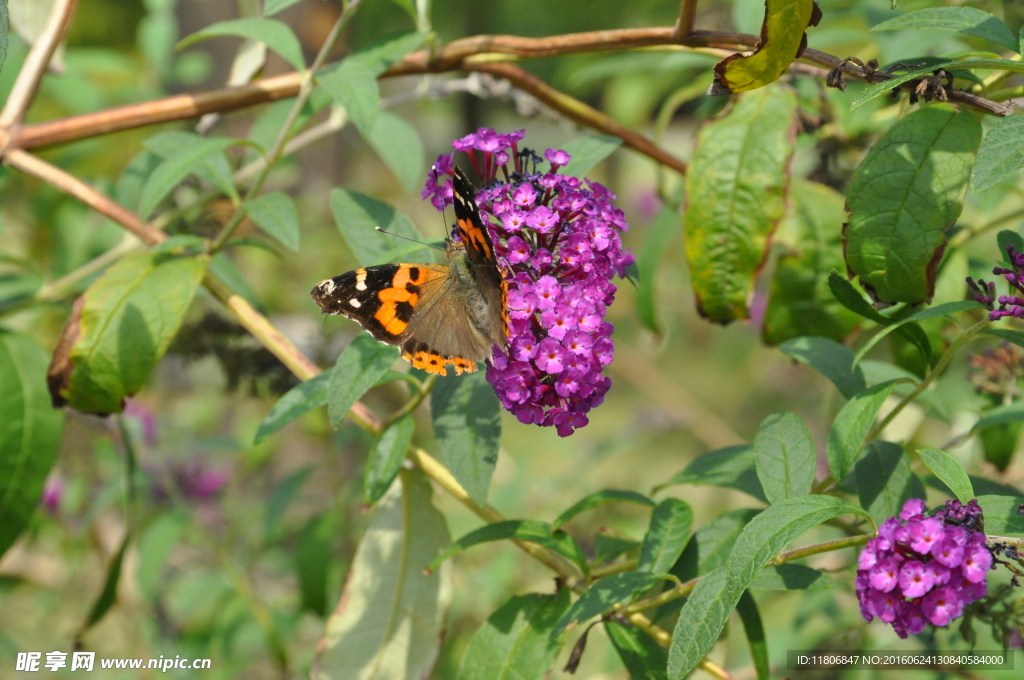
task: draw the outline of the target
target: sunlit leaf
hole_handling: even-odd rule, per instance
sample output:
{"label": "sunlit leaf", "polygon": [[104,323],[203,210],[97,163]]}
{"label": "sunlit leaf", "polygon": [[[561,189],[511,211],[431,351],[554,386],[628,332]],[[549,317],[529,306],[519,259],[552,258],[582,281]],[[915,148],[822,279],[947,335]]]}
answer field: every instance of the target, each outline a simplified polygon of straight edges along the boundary
{"label": "sunlit leaf", "polygon": [[848,195],[850,218],[844,231],[846,260],[851,271],[859,277],[862,285],[879,301],[921,303],[933,296],[936,270],[946,244],[946,231],[960,215],[974,157],[981,139],[981,126],[972,114],[943,106],[930,106],[913,111],[895,123],[871,149],[856,171]]}
{"label": "sunlit leaf", "polygon": [[435,664],[444,634],[452,593],[449,565],[429,574],[423,572],[428,563],[450,541],[445,519],[434,506],[429,481],[417,470],[404,471],[374,509],[372,518],[353,559],[343,594],[337,607],[328,619],[310,675],[315,680],[404,680],[427,677]]}
{"label": "sunlit leaf", "polygon": [[440,460],[478,504],[485,505],[491,477],[497,462],[501,428],[500,415],[501,405],[482,371],[462,376],[450,375],[439,378],[431,395],[431,410],[436,438],[440,449]]}
{"label": "sunlit leaf", "polygon": [[690,539],[671,573],[684,582],[696,577],[704,575],[725,564],[738,537],[746,526],[760,511],[749,509],[740,509],[723,513],[698,529]]}
{"label": "sunlit leaf", "polygon": [[379,76],[407,55],[423,46],[427,38],[426,34],[413,31],[407,31],[388,35],[376,40],[349,56],[347,60],[356,60],[368,67],[375,76]]}
{"label": "sunlit leaf", "polygon": [[960,463],[955,460],[946,452],[933,449],[919,449],[918,454],[921,459],[936,476],[949,487],[961,502],[965,504],[974,497],[974,490],[970,480]]}
{"label": "sunlit leaf", "polygon": [[853,364],[853,351],[848,347],[828,338],[807,337],[788,340],[779,346],[779,351],[814,369],[830,380],[847,400],[854,395],[865,390],[864,373],[859,366]]}
{"label": "sunlit leaf", "polygon": [[221,36],[236,36],[264,43],[287,61],[298,71],[304,70],[306,66],[300,42],[288,25],[278,20],[264,18],[247,17],[217,22],[185,38],[178,43],[178,50],[206,39]]}
{"label": "sunlit leaf", "polygon": [[[331,192],[331,209],[339,231],[360,265],[367,266],[379,261],[392,250],[408,242],[398,237],[376,231],[376,226],[400,236],[420,240],[422,236],[409,218],[391,206],[364,194],[342,189],[336,189]],[[429,262],[429,255],[423,248],[409,253],[409,260],[415,262]]]}
{"label": "sunlit leaf", "polygon": [[786,251],[779,257],[771,283],[762,331],[765,343],[776,345],[796,337],[819,336],[841,341],[856,327],[859,319],[836,300],[828,285],[829,274],[833,269],[842,268],[841,226],[845,220],[845,197],[829,187],[794,178],[790,188],[790,210],[785,220],[780,226],[775,240],[791,235]]}
{"label": "sunlit leaf", "polygon": [[377,342],[370,335],[361,333],[355,337],[338,358],[335,366],[331,371],[331,377],[328,384],[328,413],[332,427],[338,427],[347,416],[352,407],[399,358],[398,348]]}
{"label": "sunlit leaf", "polygon": [[1013,114],[999,120],[986,133],[979,149],[971,180],[972,189],[976,192],[985,191],[1024,167],[1024,115]]}
{"label": "sunlit leaf", "polygon": [[897,382],[893,381],[877,385],[854,396],[837,414],[826,440],[826,455],[833,480],[837,483],[842,482],[853,467],[865,439],[868,435],[882,406],[895,387]]}
{"label": "sunlit leaf", "polygon": [[[239,195],[234,184],[233,171],[227,157],[222,153],[211,153],[194,164],[190,171],[195,176],[207,182],[228,196],[237,199]],[[204,144],[207,138],[195,133],[180,131],[165,131],[147,138],[143,144],[144,148],[164,160],[175,158],[185,151],[197,144]]]}
{"label": "sunlit leaf", "polygon": [[790,157],[793,153],[796,95],[786,87],[771,86],[743,95],[726,116],[708,124],[701,129],[686,179],[685,248],[698,308],[702,315],[715,322],[724,323],[749,317],[748,301],[753,291],[754,281],[763,264],[770,238],[778,221],[784,216]]}
{"label": "sunlit leaf", "polygon": [[402,118],[386,110],[378,112],[373,126],[366,135],[366,139],[408,192],[420,187],[425,180],[424,169],[426,164],[424,147],[415,128]]}
{"label": "sunlit leaf", "polygon": [[871,31],[886,31],[912,29],[933,29],[960,32],[988,39],[1014,52],[1019,50],[1018,40],[1001,20],[990,13],[970,7],[941,7],[917,10],[885,21],[872,27]]}
{"label": "sunlit leaf", "polygon": [[179,148],[152,171],[141,190],[139,200],[139,217],[146,221],[163,199],[167,197],[176,186],[190,174],[207,167],[206,162],[236,141],[229,138],[203,138],[198,141]]}
{"label": "sunlit leaf", "polygon": [[362,62],[351,58],[343,61],[340,66],[321,75],[318,79],[319,83],[331,96],[338,105],[343,106],[359,131],[365,136],[372,132],[380,110],[380,94],[376,76],[371,69]]}
{"label": "sunlit leaf", "polygon": [[669,572],[676,563],[688,540],[693,522],[693,511],[687,503],[675,498],[667,498],[657,505],[652,514],[650,524],[644,539],[636,570],[656,574]]}
{"label": "sunlit leaf", "polygon": [[761,424],[755,436],[753,445],[758,478],[770,503],[809,493],[814,479],[816,456],[816,447],[803,421],[793,413],[785,412],[768,416]]}
{"label": "sunlit leaf", "polygon": [[126,256],[105,271],[84,293],[78,319],[74,314],[65,328],[50,371],[51,391],[55,399],[83,412],[105,414],[122,411],[125,397],[135,394],[143,385],[177,332],[206,272],[208,257],[179,256],[158,252],[147,252]]}
{"label": "sunlit leaf", "polygon": [[559,174],[575,177],[582,178],[599,163],[609,156],[621,146],[622,140],[617,137],[605,135],[598,135],[593,137],[578,138],[561,145],[562,150],[570,154],[571,158],[569,163],[559,170]]}
{"label": "sunlit leaf", "polygon": [[298,252],[300,241],[300,231],[297,212],[293,201],[290,196],[282,192],[271,192],[249,201],[245,205],[248,215],[258,227],[293,252]]}
{"label": "sunlit leaf", "polygon": [[64,415],[52,407],[46,387],[47,355],[29,336],[0,329],[0,557],[8,549],[27,526],[39,502],[45,482],[59,450]]}
{"label": "sunlit leaf", "polygon": [[544,680],[564,642],[564,636],[552,638],[551,633],[556,623],[570,605],[569,588],[562,588],[554,595],[532,594],[514,597],[492,614],[474,635],[463,657],[457,680]]}
{"label": "sunlit leaf", "polygon": [[806,28],[817,25],[821,18],[821,12],[813,0],[765,0],[765,11],[758,44],[752,52],[735,53],[722,60],[714,67],[716,87],[712,89],[711,94],[723,94],[753,90],[764,87],[780,78],[787,70],[792,62],[800,56],[806,47]]}

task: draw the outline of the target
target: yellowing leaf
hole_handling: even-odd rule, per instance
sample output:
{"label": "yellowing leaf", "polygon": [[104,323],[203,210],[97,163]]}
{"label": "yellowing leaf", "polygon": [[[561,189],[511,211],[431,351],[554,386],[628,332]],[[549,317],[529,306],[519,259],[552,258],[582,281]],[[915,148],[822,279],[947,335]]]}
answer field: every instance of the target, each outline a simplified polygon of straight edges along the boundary
{"label": "yellowing leaf", "polygon": [[714,67],[715,81],[709,91],[711,95],[721,95],[758,89],[778,80],[786,71],[792,62],[802,54],[807,45],[805,29],[810,26],[816,26],[821,18],[821,12],[814,0],[765,0],[765,16],[761,28],[759,41],[752,52],[732,54],[721,61]]}
{"label": "yellowing leaf", "polygon": [[450,564],[446,563],[428,576],[423,570],[450,541],[444,518],[433,505],[429,481],[419,471],[404,471],[374,509],[373,518],[356,552],[340,603],[327,622],[316,660],[310,674],[313,680],[410,680],[428,677],[437,658],[451,601]]}

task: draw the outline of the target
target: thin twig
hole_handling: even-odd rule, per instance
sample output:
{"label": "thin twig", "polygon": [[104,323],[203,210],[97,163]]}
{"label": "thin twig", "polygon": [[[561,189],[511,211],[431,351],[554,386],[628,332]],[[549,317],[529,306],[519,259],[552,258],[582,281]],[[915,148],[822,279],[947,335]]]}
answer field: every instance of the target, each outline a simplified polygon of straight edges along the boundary
{"label": "thin twig", "polygon": [[42,79],[49,65],[51,58],[70,22],[77,0],[56,0],[42,32],[29,51],[0,115],[0,134],[7,134],[21,124]]}
{"label": "thin twig", "polygon": [[606,114],[552,87],[532,74],[515,64],[504,62],[483,63],[467,62],[464,70],[488,73],[508,80],[516,87],[532,95],[553,109],[580,123],[620,138],[626,145],[683,174],[686,174],[686,163],[663,150],[648,139],[624,126]]}
{"label": "thin twig", "polygon": [[697,4],[697,0],[682,0],[680,7],[679,17],[675,26],[674,34],[679,37],[685,37],[692,33],[694,28]]}

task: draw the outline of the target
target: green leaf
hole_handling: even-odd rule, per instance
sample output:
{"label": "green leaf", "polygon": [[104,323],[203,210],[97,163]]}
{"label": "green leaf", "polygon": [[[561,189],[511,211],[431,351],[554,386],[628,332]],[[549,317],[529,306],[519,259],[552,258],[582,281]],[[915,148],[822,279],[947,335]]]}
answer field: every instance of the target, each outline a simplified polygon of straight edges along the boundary
{"label": "green leaf", "polygon": [[877,524],[881,524],[884,520],[897,514],[907,500],[915,496],[914,476],[911,471],[909,459],[899,444],[883,441],[872,441],[866,447],[864,453],[854,468],[860,504]]}
{"label": "green leaf", "polygon": [[1024,115],[1013,114],[997,121],[993,127],[986,133],[979,149],[971,181],[972,189],[976,192],[985,191],[1024,167]]}
{"label": "green leaf", "polygon": [[984,332],[984,335],[994,336],[1022,347],[1024,347],[1024,332],[1010,329],[989,329]]}
{"label": "green leaf", "polygon": [[895,123],[870,150],[855,172],[848,195],[850,218],[844,230],[846,259],[850,269],[877,301],[922,303],[933,296],[937,265],[946,244],[945,230],[953,224],[961,212],[975,153],[981,140],[981,126],[972,114],[943,106],[930,106],[915,110]]}
{"label": "green leaf", "polygon": [[[971,483],[977,498],[983,495],[998,495],[1015,497],[1023,494],[1021,490],[1016,487],[992,481],[982,477],[970,475],[967,477]],[[942,481],[933,475],[929,475],[923,480],[926,485],[939,490],[948,495],[955,496],[951,489]]]}
{"label": "green leaf", "polygon": [[853,397],[837,415],[826,439],[826,455],[833,480],[838,484],[843,481],[854,465],[865,439],[869,433],[880,409],[895,387],[897,382],[893,381],[877,385]]}
{"label": "green leaf", "polygon": [[621,146],[622,140],[617,137],[606,135],[597,135],[589,137],[574,139],[562,145],[562,150],[566,151],[571,157],[570,162],[558,171],[562,174],[583,179],[587,173]]}
{"label": "green leaf", "polygon": [[255,436],[254,444],[258,444],[269,436],[302,415],[312,410],[328,403],[328,387],[331,375],[331,371],[324,371],[316,376],[295,386],[278,400],[261,423]]}
{"label": "green leaf", "polygon": [[[414,243],[403,240],[403,243],[388,251],[368,266],[374,266],[389,263],[403,262],[409,259],[409,253],[423,253],[423,243]],[[424,241],[427,245],[442,249],[444,248],[444,239],[435,239]]]}
{"label": "green leaf", "polygon": [[556,530],[580,514],[596,507],[613,502],[630,502],[652,507],[656,505],[655,501],[640,493],[626,490],[607,489],[593,493],[583,498],[558,516],[552,524],[552,528]]}
{"label": "green leaf", "polygon": [[864,514],[860,509],[838,497],[819,495],[806,495],[779,501],[763,511],[748,523],[737,540],[726,565],[702,577],[680,612],[669,652],[669,679],[680,680],[691,672],[714,644],[743,592],[767,563],[787,545],[807,531],[823,522],[843,514]]}
{"label": "green leaf", "polygon": [[740,616],[748,642],[752,659],[757,673],[758,680],[769,680],[769,663],[767,645],[764,628],[756,602],[748,590],[745,590],[737,602],[736,611]]}
{"label": "green leaf", "polygon": [[[400,478],[374,509],[371,521],[356,551],[340,603],[327,621],[311,674],[319,680],[349,680],[375,678],[426,678],[436,661],[444,634],[452,593],[450,569],[446,564],[437,572],[426,574],[423,568],[450,541],[444,516],[433,506],[430,482],[416,469],[401,472]],[[380,675],[383,668],[390,669],[388,675]]]}
{"label": "green leaf", "polygon": [[787,341],[778,347],[780,351],[798,361],[813,368],[833,383],[844,397],[851,398],[865,389],[866,385],[862,369],[853,363],[854,355],[850,349],[832,339],[821,337],[802,337]]}
{"label": "green leaf", "polygon": [[927,467],[953,492],[963,504],[975,497],[973,486],[962,466],[946,452],[933,449],[919,449],[918,454]]}
{"label": "green leaf", "polygon": [[341,354],[332,370],[328,385],[328,414],[332,427],[339,427],[353,406],[399,358],[398,348],[380,343],[368,335],[361,333],[354,338]]}
{"label": "green leaf", "polygon": [[413,191],[423,183],[424,179],[423,171],[426,165],[425,150],[417,132],[414,127],[402,118],[387,110],[379,111],[372,128],[365,136],[366,141],[370,144],[407,191]]}
{"label": "green leaf", "polygon": [[139,200],[139,215],[142,220],[148,220],[156,208],[184,178],[202,168],[210,166],[204,164],[213,156],[220,153],[237,141],[229,138],[202,138],[201,140],[180,148],[156,167],[147,179],[141,190]]}
{"label": "green leaf", "polygon": [[435,434],[440,450],[439,458],[474,501],[481,505],[485,505],[489,485],[497,460],[501,429],[500,415],[501,405],[482,371],[462,376],[449,375],[438,379],[431,394],[431,410]]}
{"label": "green leaf", "polygon": [[126,533],[117,552],[113,556],[108,566],[103,588],[95,600],[85,621],[76,636],[76,640],[80,640],[83,634],[103,618],[114,604],[117,598],[117,588],[122,568],[123,559],[131,538],[130,534]]}
{"label": "green leaf", "polygon": [[155,252],[146,252],[126,256],[112,266],[86,289],[76,340],[69,350],[70,374],[58,388],[60,396],[72,407],[82,412],[104,414],[121,412],[125,398],[139,391],[176,334],[205,274],[208,257],[181,257]]}
{"label": "green leaf", "polygon": [[236,36],[264,43],[272,50],[276,52],[298,71],[303,71],[306,67],[300,42],[288,25],[278,20],[252,17],[217,22],[181,40],[176,46],[179,50],[206,39],[221,36]]}
{"label": "green leaf", "polygon": [[632,680],[666,680],[667,655],[665,649],[655,642],[648,634],[633,627],[624,625],[614,620],[606,620],[604,626],[607,634],[628,672]]}
{"label": "green leaf", "polygon": [[376,439],[368,455],[367,460],[364,484],[363,504],[367,506],[372,505],[382,497],[400,471],[415,430],[415,421],[411,415],[407,414],[387,427]]}
{"label": "green leaf", "polygon": [[1024,401],[1018,401],[1005,405],[994,408],[982,414],[982,416],[974,425],[971,430],[971,434],[977,432],[985,428],[995,425],[1012,422],[1024,421]]}
{"label": "green leaf", "polygon": [[803,421],[793,413],[784,412],[768,416],[761,424],[754,438],[753,446],[755,453],[757,475],[769,503],[809,493],[814,480],[816,457],[816,447]]}
{"label": "green leaf", "polygon": [[[211,153],[194,164],[190,172],[237,201],[239,196],[234,183],[233,171],[227,157],[222,153]],[[172,159],[196,145],[215,138],[207,138],[195,133],[180,131],[165,131],[148,138],[142,143],[145,149],[161,159]]]}
{"label": "green leaf", "polygon": [[159,594],[159,588],[167,582],[162,576],[172,551],[187,527],[187,517],[182,513],[173,511],[162,514],[150,524],[138,542],[138,567],[136,576],[139,589],[146,600],[152,602]]}
{"label": "green leaf", "polygon": [[644,326],[655,333],[662,332],[657,317],[655,299],[655,290],[658,266],[674,237],[678,232],[681,225],[681,217],[676,209],[666,206],[659,213],[648,229],[635,263],[639,272],[637,285],[636,302],[637,315]]}
{"label": "green leaf", "polygon": [[310,611],[324,618],[329,613],[328,600],[329,574],[333,556],[333,543],[339,524],[337,516],[331,513],[326,513],[313,516],[308,520],[299,533],[294,552],[296,573],[298,579],[301,609]]}
{"label": "green leaf", "polygon": [[638,541],[632,540],[608,533],[606,533],[607,529],[603,528],[598,530],[594,537],[594,553],[593,564],[601,564],[612,561],[617,557],[627,552],[638,549],[642,544]]}
{"label": "green leaf", "polygon": [[296,4],[301,0],[264,0],[264,4],[263,11],[265,16],[271,16],[292,5]]}
{"label": "green leaf", "polygon": [[851,111],[855,110],[872,100],[878,97],[889,93],[903,84],[912,80],[931,75],[935,70],[951,65],[954,61],[942,61],[936,64],[932,64],[897,75],[887,80],[869,85],[867,88],[863,89],[851,105]]}
{"label": "green leaf", "polygon": [[655,488],[655,492],[666,487],[679,484],[691,484],[701,486],[715,486],[737,489],[767,503],[765,494],[756,472],[756,454],[752,446],[746,445],[736,445],[708,452],[695,459],[682,471],[673,476],[669,481]]}
{"label": "green leaf", "polygon": [[981,10],[969,7],[942,7],[913,11],[878,24],[871,28],[871,32],[911,29],[933,29],[960,32],[984,38],[1015,52],[1019,49],[1018,40],[1004,23],[997,17]]}
{"label": "green leaf", "polygon": [[712,94],[724,94],[754,90],[763,88],[781,77],[806,46],[805,30],[811,26],[816,26],[822,14],[813,0],[789,0],[785,2],[766,2],[763,21],[760,31],[760,39],[752,52],[733,53],[714,66],[715,84],[722,91],[712,90]]}
{"label": "green leaf", "polygon": [[[399,237],[421,240],[422,236],[409,218],[391,206],[366,195],[343,189],[336,189],[331,192],[330,204],[338,229],[352,253],[361,266],[369,266],[378,261],[392,250],[407,242]],[[429,262],[429,254],[421,249],[410,254],[410,261]],[[376,225],[399,236],[393,236],[375,230]]]}
{"label": "green leaf", "polygon": [[[782,241],[789,247],[779,258],[771,281],[761,337],[767,344],[776,345],[797,337],[820,336],[840,341],[848,335],[860,320],[836,300],[829,287],[828,280],[831,270],[843,267],[841,240],[841,226],[845,219],[845,197],[829,187],[794,178],[790,187],[790,210],[777,232],[774,241]],[[790,242],[785,240],[787,234],[792,234]]]}
{"label": "green leaf", "polygon": [[702,315],[715,322],[724,323],[748,317],[747,301],[753,292],[754,281],[763,264],[771,236],[777,223],[784,216],[790,159],[794,151],[793,130],[797,102],[795,93],[787,88],[771,86],[743,95],[726,116],[707,124],[701,129],[686,179],[685,247],[698,307]]}
{"label": "green leaf", "polygon": [[379,76],[408,54],[420,48],[426,41],[426,34],[413,31],[408,31],[385,36],[371,43],[346,59],[358,61],[368,67],[375,76]]}
{"label": "green leaf", "polygon": [[687,503],[674,498],[667,498],[657,505],[652,514],[650,524],[644,539],[637,567],[637,571],[659,574],[669,572],[676,563],[688,541],[693,522],[693,511]]}
{"label": "green leaf", "polygon": [[836,585],[835,581],[823,572],[803,565],[787,564],[765,567],[749,585],[749,590],[820,590],[832,588]]}
{"label": "green leaf", "polygon": [[507,520],[485,525],[465,535],[453,543],[431,563],[428,569],[433,570],[447,560],[471,547],[484,543],[505,540],[528,541],[548,548],[560,554],[581,567],[585,564],[585,558],[581,549],[571,537],[561,530],[552,531],[550,524],[536,520]]}
{"label": "green leaf", "polygon": [[898,330],[907,324],[911,324],[920,321],[947,316],[974,309],[980,309],[984,308],[979,302],[962,300],[949,302],[928,308],[904,318],[893,322],[870,339],[858,352],[854,360],[858,363],[880,340],[893,331]]}
{"label": "green leaf", "polygon": [[580,597],[560,618],[550,634],[552,638],[558,637],[572,624],[586,621],[609,610],[617,604],[629,601],[635,596],[647,591],[665,579],[665,575],[633,571],[611,575],[592,584]]}
{"label": "green leaf", "polygon": [[53,408],[46,386],[48,357],[35,341],[25,335],[0,329],[0,557],[4,554],[27,526],[39,502],[46,479],[60,448],[63,413]]}
{"label": "green leaf", "polygon": [[543,680],[565,642],[564,637],[552,639],[551,634],[555,624],[570,605],[569,588],[562,588],[554,595],[532,594],[514,597],[490,616],[487,621],[473,636],[463,657],[457,680]]}
{"label": "green leaf", "polygon": [[276,485],[266,505],[264,517],[264,533],[268,540],[276,538],[280,533],[283,518],[290,505],[297,497],[302,487],[312,472],[312,466],[307,465],[291,473]]}
{"label": "green leaf", "polygon": [[709,522],[696,531],[686,546],[680,558],[671,573],[683,581],[707,574],[725,564],[738,537],[746,526],[760,511],[749,509],[741,509],[724,513]]}
{"label": "green leaf", "polygon": [[1015,497],[1000,495],[983,495],[976,498],[983,511],[986,533],[998,535],[1015,534],[1024,534],[1024,515],[1021,511],[1021,507],[1024,503],[1024,497],[1019,496]]}
{"label": "green leaf", "polygon": [[[883,315],[864,299],[851,282],[834,270],[829,277],[829,286],[838,301],[844,306],[858,314],[883,326],[887,326],[894,323],[894,319]],[[897,333],[917,348],[923,357],[930,358],[931,353],[930,342],[926,334],[919,324],[913,323],[899,326]],[[859,365],[859,361],[854,356],[854,365]]]}
{"label": "green leaf", "polygon": [[320,86],[329,93],[333,100],[340,106],[344,107],[359,131],[365,136],[372,131],[380,109],[380,92],[376,76],[368,66],[360,61],[349,58],[344,60],[340,66],[319,76],[318,81]]}
{"label": "green leaf", "polygon": [[300,231],[297,212],[292,197],[282,192],[272,192],[245,203],[246,210],[249,216],[258,227],[293,252],[298,252],[300,241]]}

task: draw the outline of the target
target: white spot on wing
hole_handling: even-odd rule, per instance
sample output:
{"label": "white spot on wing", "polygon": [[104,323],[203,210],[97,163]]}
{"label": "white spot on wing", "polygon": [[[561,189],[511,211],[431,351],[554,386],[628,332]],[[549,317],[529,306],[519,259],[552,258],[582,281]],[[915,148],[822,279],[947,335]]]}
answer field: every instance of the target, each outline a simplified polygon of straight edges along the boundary
{"label": "white spot on wing", "polygon": [[349,303],[352,307],[359,308],[361,307],[361,304],[358,299],[354,298],[353,298],[351,299],[350,299]]}
{"label": "white spot on wing", "polygon": [[356,280],[356,289],[360,291],[365,291],[367,288],[365,281],[367,274],[365,270],[358,270]]}

